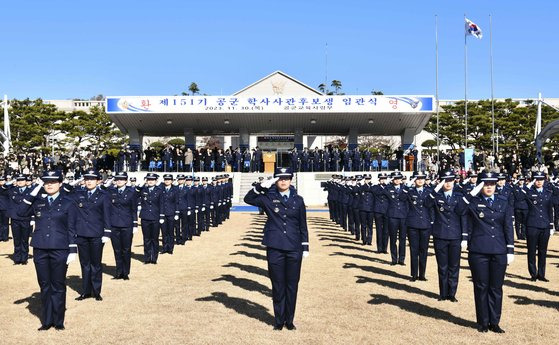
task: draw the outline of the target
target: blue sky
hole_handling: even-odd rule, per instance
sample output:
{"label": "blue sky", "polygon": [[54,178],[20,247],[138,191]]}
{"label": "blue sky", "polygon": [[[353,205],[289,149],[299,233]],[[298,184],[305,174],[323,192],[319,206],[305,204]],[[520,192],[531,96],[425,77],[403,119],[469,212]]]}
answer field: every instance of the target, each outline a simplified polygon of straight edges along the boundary
{"label": "blue sky", "polygon": [[313,87],[324,82],[326,72],[325,47],[328,43],[328,84],[334,79],[340,80],[346,94],[368,94],[374,89],[389,94],[435,94],[435,14],[439,21],[439,94],[441,99],[460,99],[464,97],[464,13],[482,28],[485,37],[480,41],[468,37],[469,79],[468,98],[490,98],[489,49],[489,13],[493,20],[493,44],[495,97],[534,98],[540,90],[546,97],[559,97],[558,29],[559,1],[350,1],[225,1],[141,1],[55,1],[12,1],[3,3],[0,24],[2,51],[0,55],[0,94],[8,94],[10,98],[40,97],[46,99],[88,98],[97,94],[114,95],[178,95],[194,80],[202,92],[212,95],[229,95],[276,70],[280,70]]}

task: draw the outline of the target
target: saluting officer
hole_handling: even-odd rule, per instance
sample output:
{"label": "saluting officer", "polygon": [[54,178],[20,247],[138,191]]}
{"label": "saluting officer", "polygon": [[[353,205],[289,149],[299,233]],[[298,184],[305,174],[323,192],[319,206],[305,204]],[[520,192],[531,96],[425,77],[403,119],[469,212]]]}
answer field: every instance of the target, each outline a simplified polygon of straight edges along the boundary
{"label": "saluting officer", "polygon": [[18,215],[18,207],[22,204],[24,199],[28,196],[31,191],[26,185],[26,175],[21,173],[20,173],[15,176],[15,185],[8,189],[8,195],[9,201],[7,207],[7,213],[11,220],[11,225],[14,248],[13,260],[15,265],[21,264],[26,265],[28,261],[29,253],[29,239],[32,231],[31,220],[31,216],[23,216]]}
{"label": "saluting officer", "polygon": [[246,194],[244,201],[248,204],[263,208],[267,216],[267,221],[264,227],[264,237],[262,242],[267,248],[268,271],[272,284],[273,302],[275,319],[274,330],[281,330],[285,324],[288,330],[297,329],[293,323],[301,268],[302,258],[309,255],[308,235],[305,204],[303,198],[297,194],[296,190],[291,184],[293,174],[291,168],[276,168],[274,178],[257,185]]}
{"label": "saluting officer", "polygon": [[381,253],[388,254],[387,250],[389,237],[387,213],[389,203],[388,200],[388,196],[384,192],[386,188],[387,174],[382,172],[378,174],[378,181],[379,183],[373,186],[373,192],[375,197],[374,204],[374,215],[376,234],[377,253]]}
{"label": "saluting officer", "polygon": [[[360,214],[361,233],[362,241],[363,245],[371,245],[372,241],[373,231],[372,233],[373,221],[374,197],[373,189],[373,185],[371,183],[371,175],[365,175],[364,179],[365,181],[360,188],[360,193],[361,193],[359,206]],[[371,152],[368,150],[364,152]]]}
{"label": "saluting officer", "polygon": [[155,185],[160,175],[153,173],[148,173],[145,178],[147,183],[141,189],[139,193],[139,207],[143,237],[144,253],[144,264],[157,264],[157,262],[159,251],[159,235],[160,225],[164,223],[164,215],[160,211],[163,207],[162,189]]}
{"label": "saluting officer", "polygon": [[[62,174],[58,171],[45,171],[41,180],[34,189],[25,198],[17,212],[22,216],[35,216],[35,227],[31,242],[33,249],[33,260],[41,293],[42,310],[41,315],[41,327],[37,330],[42,331],[47,330],[54,326],[55,330],[65,330],[64,324],[66,305],[66,281],[67,265],[75,259],[77,250],[76,239],[76,207],[74,202],[61,191],[62,181]],[[39,191],[43,188],[46,195],[38,196]]]}
{"label": "saluting officer", "polygon": [[162,200],[160,212],[163,216],[163,222],[161,223],[162,235],[162,247],[160,254],[168,253],[169,254],[173,254],[174,246],[174,227],[175,221],[179,219],[179,215],[180,211],[177,209],[178,199],[178,191],[175,186],[172,185],[173,181],[173,174],[164,174],[163,177],[162,196]]}
{"label": "saluting officer", "polygon": [[390,251],[392,260],[391,265],[405,265],[406,243],[406,236],[407,232],[406,225],[406,221],[408,210],[408,201],[407,191],[403,185],[401,184],[403,176],[399,170],[391,174],[392,180],[392,184],[386,187],[383,192],[387,198],[389,206],[387,210],[390,244]]}
{"label": "saluting officer", "polygon": [[131,250],[133,235],[138,229],[137,204],[138,206],[136,189],[126,186],[128,178],[127,173],[123,171],[114,176],[116,186],[110,187],[107,191],[111,201],[110,213],[111,231],[111,241],[115,257],[116,267],[116,276],[112,279],[118,279],[129,280],[131,257]]}
{"label": "saluting officer", "polygon": [[76,227],[78,251],[82,274],[82,294],[75,299],[79,301],[87,298],[94,297],[98,301],[102,300],[101,294],[102,282],[102,255],[104,243],[108,242],[111,236],[110,205],[110,200],[107,192],[100,189],[98,186],[101,180],[101,176],[96,170],[89,170],[83,175],[85,182],[86,191],[80,191],[76,190],[73,194],[74,201],[77,205]]}
{"label": "saluting officer", "polygon": [[498,195],[495,192],[496,174],[491,172],[482,172],[479,178],[481,184],[464,197],[466,214],[468,218],[468,222],[472,222],[471,232],[463,237],[468,246],[468,260],[472,274],[473,281],[477,323],[479,332],[486,332],[490,330],[496,333],[504,333],[499,324],[501,316],[503,294],[502,289],[507,264],[512,263],[514,255],[513,209],[509,201],[509,197],[502,194]]}
{"label": "saluting officer", "polygon": [[[534,184],[526,191],[524,191],[529,209],[527,221],[527,243],[528,251],[527,255],[528,263],[528,270],[532,281],[540,280],[545,282],[549,281],[545,276],[547,249],[550,236],[554,233],[553,211],[553,206],[557,203],[557,199],[554,195],[552,188],[545,188],[544,182],[546,178],[546,173],[538,171],[533,173],[532,179],[534,180]],[[537,265],[536,262],[536,255],[537,257]]]}
{"label": "saluting officer", "polygon": [[463,235],[467,233],[467,224],[462,216],[464,212],[461,206],[463,194],[454,187],[455,176],[452,171],[448,170],[442,173],[440,177],[441,182],[436,187],[434,191],[426,201],[426,205],[433,208],[435,213],[434,223],[432,229],[436,259],[438,268],[439,290],[439,301],[446,300],[453,302],[457,302],[456,293],[459,280],[459,275],[461,252],[461,242]]}
{"label": "saluting officer", "polygon": [[408,232],[408,236],[410,248],[411,264],[411,281],[415,281],[418,279],[424,281],[426,280],[425,273],[426,269],[427,255],[432,224],[434,215],[431,207],[426,207],[426,201],[429,197],[429,191],[425,185],[426,174],[423,172],[414,171],[413,175],[415,187],[408,189],[408,212],[406,220]]}

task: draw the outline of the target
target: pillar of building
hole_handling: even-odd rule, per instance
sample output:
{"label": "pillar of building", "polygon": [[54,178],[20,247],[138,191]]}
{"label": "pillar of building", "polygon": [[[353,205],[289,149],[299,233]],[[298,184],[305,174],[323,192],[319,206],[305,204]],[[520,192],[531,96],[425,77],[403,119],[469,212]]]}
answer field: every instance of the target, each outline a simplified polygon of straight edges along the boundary
{"label": "pillar of building", "polygon": [[303,150],[303,130],[301,129],[295,129],[294,132],[294,147],[299,151]]}
{"label": "pillar of building", "polygon": [[142,151],[143,135],[135,128],[130,128],[132,129],[128,129],[129,140],[129,144],[131,149],[136,149]]}
{"label": "pillar of building", "polygon": [[347,136],[348,149],[351,150],[352,150],[358,147],[358,130],[355,128],[351,128]]}
{"label": "pillar of building", "polygon": [[247,128],[242,128],[240,129],[239,130],[239,147],[241,150],[242,151],[246,149],[250,149],[250,135]]}
{"label": "pillar of building", "polygon": [[196,148],[196,136],[194,133],[193,129],[189,128],[185,128],[184,131],[185,146],[186,148],[190,148],[191,150],[195,150]]}

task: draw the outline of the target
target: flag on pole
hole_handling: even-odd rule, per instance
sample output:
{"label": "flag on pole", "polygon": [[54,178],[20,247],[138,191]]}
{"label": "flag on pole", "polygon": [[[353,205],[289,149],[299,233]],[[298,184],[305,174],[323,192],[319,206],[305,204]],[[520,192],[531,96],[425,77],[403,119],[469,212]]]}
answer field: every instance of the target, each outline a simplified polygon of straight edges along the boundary
{"label": "flag on pole", "polygon": [[482,31],[480,27],[476,24],[469,20],[470,19],[465,18],[465,29],[466,35],[470,35],[476,37],[474,38],[482,39]]}

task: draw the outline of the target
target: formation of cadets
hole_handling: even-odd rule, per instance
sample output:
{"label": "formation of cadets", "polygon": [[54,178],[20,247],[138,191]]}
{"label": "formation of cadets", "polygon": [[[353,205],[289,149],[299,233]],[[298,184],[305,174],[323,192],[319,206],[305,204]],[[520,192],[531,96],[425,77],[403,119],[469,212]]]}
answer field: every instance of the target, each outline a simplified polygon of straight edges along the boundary
{"label": "formation of cadets", "polygon": [[[30,176],[18,174],[10,181],[0,177],[0,240],[8,242],[10,224],[14,245],[13,262],[17,265],[27,265],[29,257],[29,245],[33,246],[33,259],[41,292],[42,310],[40,330],[47,330],[53,327],[58,330],[64,330],[67,265],[79,257],[82,275],[82,290],[76,301],[91,298],[101,302],[102,274],[102,254],[104,244],[111,240],[115,256],[116,274],[113,279],[129,280],[130,270],[132,238],[137,231],[140,218],[144,245],[144,264],[157,264],[158,254],[173,254],[174,245],[182,245],[205,232],[223,223],[230,215],[233,187],[228,174],[214,176],[210,181],[205,177],[178,175],[176,181],[171,174],[163,174],[163,182],[158,184],[159,176],[154,173],[147,173],[144,184],[138,185],[133,177],[129,179],[126,172],[122,172],[104,181],[97,170],[86,171],[78,181],[69,176],[64,180],[61,171],[45,171],[42,177],[36,181]],[[161,231],[162,246],[158,245]]]}
{"label": "formation of cadets", "polygon": [[526,241],[528,274],[532,281],[548,282],[546,275],[546,262],[548,242],[559,222],[559,182],[540,171],[533,172],[530,179],[524,176],[517,176],[513,179],[503,173],[484,171],[480,173],[470,172],[464,180],[452,170],[448,170],[435,177],[420,171],[415,171],[407,183],[401,172],[395,171],[389,176],[382,172],[377,175],[377,182],[373,184],[371,175],[342,176],[336,174],[322,186],[327,191],[330,219],[352,234],[363,245],[373,245],[373,227],[376,231],[376,253],[387,254],[390,247],[391,265],[405,265],[406,238],[410,248],[410,281],[427,280],[425,275],[429,242],[432,236],[438,270],[439,290],[439,301],[457,302],[456,295],[459,279],[461,250],[468,250],[468,260],[473,280],[478,331],[504,333],[499,325],[502,302],[502,288],[506,268],[514,259],[514,239]]}

